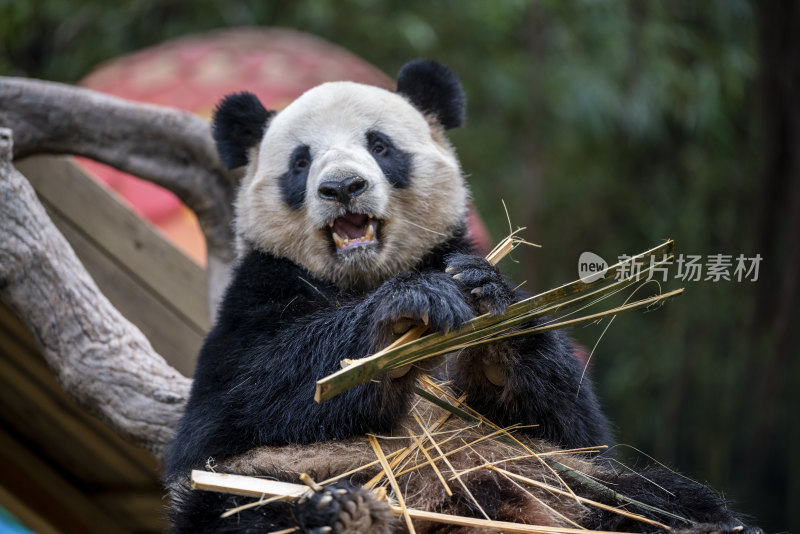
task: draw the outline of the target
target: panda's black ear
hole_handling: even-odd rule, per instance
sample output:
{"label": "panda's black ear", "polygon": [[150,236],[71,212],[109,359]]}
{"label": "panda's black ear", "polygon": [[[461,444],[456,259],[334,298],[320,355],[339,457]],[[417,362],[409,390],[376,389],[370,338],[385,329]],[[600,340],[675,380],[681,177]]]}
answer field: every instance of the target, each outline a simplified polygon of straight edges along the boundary
{"label": "panda's black ear", "polygon": [[261,141],[268,122],[275,112],[265,109],[257,96],[249,92],[240,92],[225,96],[218,105],[213,115],[212,132],[219,156],[226,168],[231,169],[248,164],[248,154],[251,148]]}
{"label": "panda's black ear", "polygon": [[435,116],[441,125],[447,129],[461,126],[464,122],[466,102],[466,98],[460,82],[450,69],[434,61],[417,59],[410,62],[403,66],[398,73],[397,92],[409,99],[412,104],[423,113]]}

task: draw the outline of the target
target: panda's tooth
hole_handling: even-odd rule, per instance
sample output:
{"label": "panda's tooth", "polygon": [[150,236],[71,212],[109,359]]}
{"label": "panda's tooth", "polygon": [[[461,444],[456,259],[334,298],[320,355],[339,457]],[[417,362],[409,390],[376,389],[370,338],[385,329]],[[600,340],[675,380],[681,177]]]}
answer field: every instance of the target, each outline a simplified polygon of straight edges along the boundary
{"label": "panda's tooth", "polygon": [[329,221],[328,226],[331,228],[335,227],[334,226],[334,220],[330,220],[332,221]]}
{"label": "panda's tooth", "polygon": [[367,229],[366,233],[364,237],[365,241],[373,241],[374,239],[374,227],[372,223],[370,223],[367,228]]}
{"label": "panda's tooth", "polygon": [[337,248],[341,249],[343,248],[345,244],[345,240],[341,237],[334,231],[332,234],[333,239],[337,247]]}
{"label": "panda's tooth", "polygon": [[369,219],[373,219],[374,217],[375,216],[371,213],[369,213],[368,216]]}

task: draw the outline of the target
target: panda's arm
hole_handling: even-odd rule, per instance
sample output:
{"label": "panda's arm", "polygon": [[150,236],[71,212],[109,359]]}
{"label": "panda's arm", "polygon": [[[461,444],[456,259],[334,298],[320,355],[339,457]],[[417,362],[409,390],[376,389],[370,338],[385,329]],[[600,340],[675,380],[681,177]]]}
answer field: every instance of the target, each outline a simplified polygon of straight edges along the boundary
{"label": "panda's arm", "polygon": [[[601,411],[590,380],[581,361],[574,355],[574,347],[570,339],[560,331],[552,331],[538,335],[466,351],[456,356],[450,367],[456,385],[467,393],[467,403],[497,424],[507,426],[515,424],[530,425],[525,431],[567,448],[612,444],[609,423]],[[520,300],[522,295],[516,294],[498,270],[481,258],[463,254],[448,256],[448,272],[456,277],[466,295],[470,296],[477,312],[502,312],[508,304]]]}
{"label": "panda's arm", "polygon": [[[226,296],[218,323],[206,341],[199,358],[191,398],[170,455],[169,468],[173,474],[201,464],[213,456],[219,460],[264,444],[304,443],[349,437],[370,432],[386,432],[406,413],[418,369],[396,379],[386,376],[352,389],[322,404],[313,401],[315,381],[338,370],[342,359],[365,356],[381,347],[395,320],[406,317],[416,320],[427,320],[432,329],[451,330],[472,317],[472,311],[464,299],[458,284],[443,272],[404,273],[385,282],[374,292],[346,302],[338,302],[338,296],[322,283],[289,269],[276,278],[274,273],[248,272],[241,266]],[[281,287],[252,287],[266,277]]]}

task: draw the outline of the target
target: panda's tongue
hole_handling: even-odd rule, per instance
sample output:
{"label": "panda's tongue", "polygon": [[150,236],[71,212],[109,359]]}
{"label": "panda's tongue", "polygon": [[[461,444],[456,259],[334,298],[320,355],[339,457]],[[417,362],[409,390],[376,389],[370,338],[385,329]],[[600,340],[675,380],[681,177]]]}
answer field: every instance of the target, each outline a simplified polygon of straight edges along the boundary
{"label": "panda's tongue", "polygon": [[348,213],[334,220],[334,231],[340,236],[346,239],[357,239],[365,235],[369,218],[366,214],[358,214]]}
{"label": "panda's tongue", "polygon": [[374,245],[376,242],[376,232],[378,224],[378,220],[369,215],[361,214],[347,213],[331,222],[331,228],[332,232],[331,236],[339,252],[355,248]]}

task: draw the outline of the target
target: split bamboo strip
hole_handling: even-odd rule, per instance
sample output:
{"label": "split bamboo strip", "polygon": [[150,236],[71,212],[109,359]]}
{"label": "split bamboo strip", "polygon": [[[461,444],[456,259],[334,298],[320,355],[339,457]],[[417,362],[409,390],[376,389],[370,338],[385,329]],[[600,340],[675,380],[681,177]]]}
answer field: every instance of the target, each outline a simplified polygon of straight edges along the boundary
{"label": "split bamboo strip", "polygon": [[[515,480],[501,473],[505,478],[519,489],[528,495],[528,497],[537,502],[541,506],[546,509],[552,514],[569,524],[571,524],[575,527],[582,530],[588,530],[555,509],[521,485]],[[486,465],[491,463],[482,455],[478,451],[471,449],[473,453],[477,455],[484,463]]]}
{"label": "split bamboo strip", "polygon": [[553,330],[565,328],[589,322],[594,322],[602,318],[624,312],[663,303],[670,299],[683,293],[684,289],[680,288],[670,292],[639,300],[608,310],[594,314],[564,321],[557,321],[546,323],[542,325],[526,329],[513,332],[508,334],[495,336],[490,339],[484,339],[474,343],[465,344],[466,346],[471,347],[508,340],[520,337],[528,336]]}
{"label": "split bamboo strip", "polygon": [[255,508],[277,501],[289,499],[285,496],[275,496],[267,498],[262,498],[256,501],[252,502],[233,508],[227,510],[219,516],[221,518],[226,518],[248,509]]}
{"label": "split bamboo strip", "polygon": [[[412,415],[426,436],[438,453],[440,457],[448,467],[453,474],[457,472],[430,433],[416,413],[413,413]],[[488,515],[480,504],[460,477],[456,474],[456,478],[457,480],[474,504],[487,520],[491,520]]]}
{"label": "split bamboo strip", "polygon": [[[612,512],[620,515],[656,526],[665,530],[671,530],[670,527],[659,522],[650,519],[639,514],[632,513],[615,506],[608,505],[582,497],[577,497],[581,503],[586,504]],[[493,465],[487,465],[487,468],[510,477],[534,486],[565,496],[570,496],[567,492],[553,486],[516,474]]]}
{"label": "split bamboo strip", "polygon": [[[418,444],[412,444],[394,453],[395,457],[396,456],[390,465],[393,469],[411,455],[417,448]],[[446,422],[452,414],[448,411],[441,416],[434,424],[433,429],[434,432],[439,430]],[[376,486],[384,476],[383,470],[365,484],[366,488],[370,489]],[[424,448],[422,453],[427,454]],[[466,395],[461,398],[465,399]]]}
{"label": "split bamboo strip", "polygon": [[[352,360],[346,368],[317,381],[315,396],[316,402],[323,402],[348,389],[372,379],[389,370],[427,358],[463,348],[468,343],[531,321],[540,316],[562,308],[566,305],[573,306],[588,299],[600,296],[611,288],[618,289],[637,281],[626,279],[609,283],[619,273],[632,265],[634,261],[644,262],[649,259],[671,254],[674,244],[671,239],[659,246],[609,267],[604,278],[589,282],[578,280],[511,305],[502,315],[483,315],[470,320],[458,331],[445,334],[440,332],[433,333],[390,350],[386,349],[366,358]],[[586,292],[595,287],[599,290],[559,303],[572,296]],[[585,321],[561,324],[550,329],[560,328]],[[656,264],[652,259],[649,266],[640,270],[645,273]],[[634,308],[634,307],[618,307],[615,313]]]}
{"label": "split bamboo strip", "polygon": [[[321,482],[320,484],[324,486],[330,484],[364,470],[373,467],[380,465],[380,460],[375,460],[375,461],[368,463],[336,476],[332,477]],[[403,449],[402,449],[386,455],[388,459],[394,458],[395,457],[403,452]]]}
{"label": "split bamboo strip", "polygon": [[323,487],[317,483],[311,476],[304,472],[299,477],[302,482],[309,487],[312,491],[317,492],[322,491]]}
{"label": "split bamboo strip", "polygon": [[422,443],[411,430],[407,430],[409,435],[415,443],[417,447],[423,454],[426,458],[428,463],[434,471],[437,476],[442,484],[448,496],[452,497],[453,495],[452,491],[438,468],[433,460],[424,447]]}
{"label": "split bamboo strip", "polygon": [[404,500],[403,495],[392,471],[376,437],[373,435],[368,435],[369,441],[376,455],[380,461],[382,467],[386,473],[386,475],[389,480],[399,504],[399,507],[404,518],[410,534],[416,534],[415,529]]}
{"label": "split bamboo strip", "polygon": [[300,497],[308,491],[307,486],[246,476],[211,472],[199,470],[192,470],[190,487],[194,490],[216,491],[257,498],[280,495],[289,498]]}
{"label": "split bamboo strip", "polygon": [[639,507],[685,523],[692,526],[695,523],[686,518],[634,499],[619,493],[595,480],[587,475],[569,467],[549,457],[546,462],[556,470],[567,475],[577,481],[595,489],[610,498],[624,504],[631,504]]}
{"label": "split bamboo strip", "polygon": [[[448,457],[457,453],[473,445],[493,438],[503,433],[500,431],[496,431],[491,434],[481,437],[445,453],[440,457],[434,458],[434,461],[439,460],[441,458]],[[397,477],[404,475],[424,467],[425,463],[405,468],[394,475]],[[429,452],[435,449],[431,447],[425,450]],[[444,440],[442,444],[447,443]]]}

